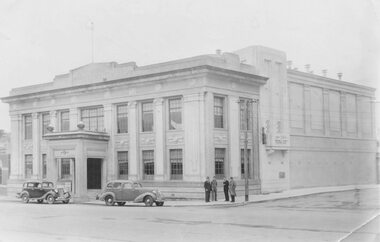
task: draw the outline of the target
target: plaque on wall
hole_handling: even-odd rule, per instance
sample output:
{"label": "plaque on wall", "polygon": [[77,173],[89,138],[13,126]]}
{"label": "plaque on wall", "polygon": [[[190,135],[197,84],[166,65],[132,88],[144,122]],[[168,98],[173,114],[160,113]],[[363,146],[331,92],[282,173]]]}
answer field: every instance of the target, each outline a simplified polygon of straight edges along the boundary
{"label": "plaque on wall", "polygon": [[54,153],[54,157],[57,158],[75,158],[75,150],[55,150]]}

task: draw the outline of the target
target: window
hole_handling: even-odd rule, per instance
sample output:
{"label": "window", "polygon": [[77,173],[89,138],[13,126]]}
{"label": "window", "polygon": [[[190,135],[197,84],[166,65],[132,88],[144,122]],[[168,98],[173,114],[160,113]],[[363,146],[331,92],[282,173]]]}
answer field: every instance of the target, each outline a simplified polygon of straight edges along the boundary
{"label": "window", "polygon": [[145,102],[147,103],[142,103],[142,131],[144,132],[148,132],[153,131],[153,102]]}
{"label": "window", "polygon": [[225,153],[225,149],[223,148],[216,148],[215,151],[215,177],[219,179],[224,177],[224,167]]}
{"label": "window", "polygon": [[[241,149],[241,172],[242,178],[246,177],[244,175],[245,168],[244,167],[244,149]],[[250,174],[249,170],[250,170],[251,150],[249,149],[247,149],[248,170],[248,176],[250,179]]]}
{"label": "window", "polygon": [[183,166],[182,149],[172,149],[169,151],[170,155],[170,159],[171,175],[171,179],[174,180],[181,180],[183,177]]}
{"label": "window", "polygon": [[42,154],[42,177],[44,180],[47,176],[47,156],[46,154]]}
{"label": "window", "polygon": [[182,123],[182,99],[180,98],[176,98],[174,99],[169,99],[169,129],[172,130],[176,130],[181,129]]}
{"label": "window", "polygon": [[26,179],[30,179],[32,177],[33,171],[33,156],[31,155],[25,155],[25,177]]}
{"label": "window", "polygon": [[32,139],[32,116],[30,115],[25,115],[24,118],[24,124],[25,134],[24,138],[27,139]]}
{"label": "window", "polygon": [[127,133],[128,131],[128,120],[127,105],[120,105],[118,106],[117,107],[117,133]]}
{"label": "window", "polygon": [[42,116],[42,133],[43,135],[49,132],[48,127],[50,123],[50,114],[48,113],[43,113]]}
{"label": "window", "polygon": [[217,128],[224,128],[224,98],[222,97],[214,97],[214,127]]}
{"label": "window", "polygon": [[85,125],[85,129],[93,131],[97,131],[102,132],[104,128],[104,120],[103,107],[95,107],[97,108],[92,108],[82,109],[81,112],[81,119]]}
{"label": "window", "polygon": [[[252,105],[250,104],[250,100],[246,99],[241,99],[240,102],[240,130],[247,130],[252,130]],[[247,128],[247,118],[248,120],[248,129]],[[248,104],[246,103],[247,101],[248,103]],[[247,113],[245,113],[246,111]],[[247,116],[245,115],[247,114]],[[246,108],[248,109],[245,109]]]}
{"label": "window", "polygon": [[146,150],[142,152],[143,163],[144,167],[144,179],[151,180],[149,179],[153,179],[154,173],[154,151],[152,150]]}
{"label": "window", "polygon": [[70,174],[70,159],[68,158],[62,158],[61,161],[61,179],[69,179],[71,177]]}
{"label": "window", "polygon": [[117,152],[118,163],[119,179],[128,179],[128,152],[126,151],[120,151],[122,152]]}
{"label": "window", "polygon": [[62,111],[60,114],[60,119],[61,131],[68,131],[70,130],[70,126],[69,111]]}

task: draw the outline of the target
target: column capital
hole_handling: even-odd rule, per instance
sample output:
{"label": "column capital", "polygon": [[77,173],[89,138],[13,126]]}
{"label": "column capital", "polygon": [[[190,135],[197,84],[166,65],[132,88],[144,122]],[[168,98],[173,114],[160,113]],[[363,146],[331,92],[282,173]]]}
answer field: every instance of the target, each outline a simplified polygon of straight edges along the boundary
{"label": "column capital", "polygon": [[20,114],[12,114],[10,115],[11,121],[21,121],[22,119],[22,115]]}
{"label": "column capital", "polygon": [[37,119],[39,115],[38,113],[34,112],[33,114],[32,112],[32,117],[33,119]]}
{"label": "column capital", "polygon": [[57,111],[55,110],[50,111],[49,113],[51,117],[55,117],[57,115]]}
{"label": "column capital", "polygon": [[137,102],[135,101],[132,101],[128,102],[127,106],[128,104],[128,108],[133,109],[135,109],[137,105]]}
{"label": "column capital", "polygon": [[154,100],[154,104],[157,105],[163,105],[164,99],[162,98],[155,98]]}
{"label": "column capital", "polygon": [[108,103],[103,105],[103,110],[106,111],[111,111],[112,109],[112,104]]}

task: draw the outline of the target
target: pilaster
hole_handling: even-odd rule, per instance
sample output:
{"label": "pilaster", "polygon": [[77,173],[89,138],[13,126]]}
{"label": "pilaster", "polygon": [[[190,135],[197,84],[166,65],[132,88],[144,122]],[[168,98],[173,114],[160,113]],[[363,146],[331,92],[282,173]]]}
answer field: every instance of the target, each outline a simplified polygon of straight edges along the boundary
{"label": "pilaster", "polygon": [[305,103],[304,107],[305,119],[305,132],[306,134],[310,134],[311,132],[311,95],[311,88],[309,85],[305,85],[304,88],[304,97]]}
{"label": "pilaster", "polygon": [[74,107],[75,108],[70,108],[69,112],[70,120],[70,128],[71,132],[73,130],[78,130],[77,125],[80,119],[79,118],[79,112],[78,108]]}
{"label": "pilaster", "polygon": [[111,104],[105,104],[103,105],[104,115],[104,126],[105,132],[109,133],[110,139],[108,143],[108,153],[107,160],[103,160],[106,164],[107,175],[107,179],[111,180],[116,179],[117,179],[117,172],[118,174],[117,165],[117,159],[115,159],[114,140],[114,136],[116,128],[115,127],[116,123],[115,116],[115,106]]}
{"label": "pilaster", "polygon": [[15,180],[22,179],[23,177],[23,169],[22,163],[24,160],[22,156],[22,152],[21,143],[23,131],[22,128],[22,115],[18,114],[15,114],[11,115],[11,168],[10,180]]}
{"label": "pilaster", "polygon": [[128,149],[129,157],[129,172],[128,177],[131,179],[138,179],[140,178],[139,167],[139,157],[138,136],[138,122],[137,103],[134,101],[132,101],[128,103],[128,120],[129,142],[129,151]]}
{"label": "pilaster", "polygon": [[325,136],[329,136],[330,134],[330,125],[329,108],[329,94],[328,89],[323,89],[323,106],[324,124],[324,134]]}
{"label": "pilaster", "polygon": [[345,137],[347,136],[347,115],[346,98],[346,93],[344,92],[340,92],[340,98],[341,110],[340,108],[341,114],[341,122],[342,136]]}
{"label": "pilaster", "polygon": [[164,112],[163,105],[164,99],[160,98],[156,98],[154,101],[154,106],[155,106],[154,110],[155,140],[155,153],[154,151],[155,157],[155,180],[164,180],[164,161],[165,161],[164,157],[165,153],[164,149],[165,145],[164,134],[165,127],[164,122]]}
{"label": "pilaster", "polygon": [[32,128],[33,132],[32,136],[33,144],[33,168],[32,179],[39,179],[40,177],[39,171],[40,169],[40,144],[41,136],[39,118],[40,115],[37,113],[33,113],[32,116]]}
{"label": "pilaster", "polygon": [[228,114],[229,134],[229,144],[230,164],[229,171],[226,171],[226,177],[232,176],[236,178],[241,178],[241,173],[240,166],[241,168],[240,159],[240,125],[239,118],[240,116],[239,97],[235,96],[229,96],[228,98],[229,110]]}

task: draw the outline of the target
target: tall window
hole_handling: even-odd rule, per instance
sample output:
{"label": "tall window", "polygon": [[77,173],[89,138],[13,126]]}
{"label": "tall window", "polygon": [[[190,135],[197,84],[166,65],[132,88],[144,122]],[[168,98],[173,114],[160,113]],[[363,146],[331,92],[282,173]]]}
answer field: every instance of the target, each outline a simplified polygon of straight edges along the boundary
{"label": "tall window", "polygon": [[81,109],[81,119],[84,123],[87,130],[95,131],[99,131],[102,132],[104,127],[104,120],[103,107],[97,107],[93,108]]}
{"label": "tall window", "polygon": [[120,105],[118,106],[117,107],[117,133],[127,133],[128,131],[128,118],[127,105]]}
{"label": "tall window", "polygon": [[224,98],[222,97],[214,97],[214,127],[217,128],[224,128]]}
{"label": "tall window", "polygon": [[32,116],[30,115],[25,115],[24,118],[24,129],[25,131],[24,136],[25,134],[24,138],[27,139],[32,139]]}
{"label": "tall window", "polygon": [[32,177],[33,169],[33,156],[31,155],[25,155],[25,179],[30,179]]}
{"label": "tall window", "polygon": [[225,153],[225,149],[223,148],[215,148],[215,174],[216,178],[220,178],[219,179],[224,177],[224,169]]}
{"label": "tall window", "polygon": [[146,103],[142,103],[142,131],[144,132],[148,132],[153,131],[153,102],[144,102]]}
{"label": "tall window", "polygon": [[[250,102],[246,99],[241,99],[240,104],[240,130],[247,130],[252,130],[252,104],[250,103],[247,104],[246,102]],[[248,120],[248,129],[247,128],[247,118]]]}
{"label": "tall window", "polygon": [[176,130],[181,129],[182,123],[182,99],[180,98],[176,98],[174,99],[169,99],[169,129],[172,130]]}
{"label": "tall window", "polygon": [[68,158],[62,158],[61,161],[61,179],[69,179],[71,177],[70,170],[70,159]]}
{"label": "tall window", "polygon": [[61,131],[68,131],[70,130],[70,126],[69,111],[62,111],[60,114],[60,125]]}
{"label": "tall window", "polygon": [[42,177],[44,180],[47,176],[47,156],[46,154],[42,154]]}
{"label": "tall window", "polygon": [[[243,178],[245,177],[244,175],[245,170],[244,163],[244,149],[241,149],[241,174]],[[248,168],[247,173],[248,171],[248,176],[250,179],[250,171],[249,173],[250,168],[251,152],[251,150],[249,149],[247,149],[247,158]]]}
{"label": "tall window", "polygon": [[183,177],[183,166],[182,149],[171,149],[169,153],[170,153],[170,159],[171,175],[171,179],[174,180],[181,180]]}
{"label": "tall window", "polygon": [[48,129],[48,127],[50,123],[50,114],[48,113],[43,113],[42,116],[42,133],[43,135],[49,132]]}
{"label": "tall window", "polygon": [[144,179],[150,180],[154,178],[154,151],[152,150],[144,150],[142,153],[143,162],[144,168]]}
{"label": "tall window", "polygon": [[128,179],[128,152],[126,151],[119,151],[121,152],[117,152],[118,163],[118,167],[119,179]]}

